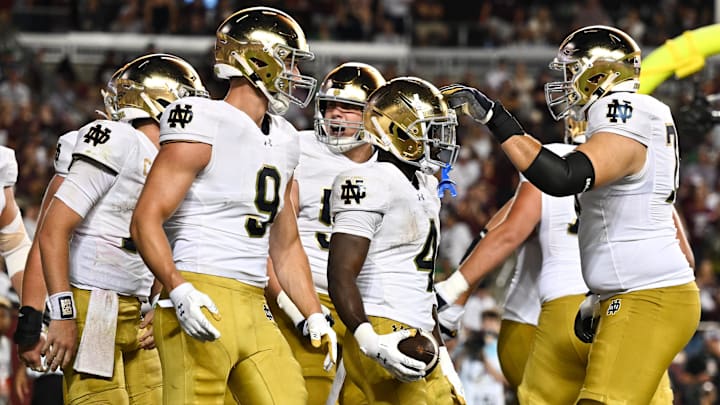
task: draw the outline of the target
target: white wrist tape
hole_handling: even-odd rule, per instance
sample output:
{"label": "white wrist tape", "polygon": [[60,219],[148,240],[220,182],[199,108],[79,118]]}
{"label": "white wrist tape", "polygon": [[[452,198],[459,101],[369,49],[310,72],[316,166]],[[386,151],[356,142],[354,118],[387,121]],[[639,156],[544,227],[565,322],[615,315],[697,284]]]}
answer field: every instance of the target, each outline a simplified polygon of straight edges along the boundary
{"label": "white wrist tape", "polygon": [[278,306],[286,313],[293,323],[296,326],[305,320],[305,318],[297,307],[290,298],[284,291],[280,291],[276,299]]}
{"label": "white wrist tape", "polygon": [[72,292],[66,291],[51,295],[48,299],[48,304],[50,311],[50,320],[63,320],[76,319],[77,313],[75,304]]}
{"label": "white wrist tape", "polygon": [[466,292],[469,287],[467,280],[464,277],[460,271],[456,271],[443,282],[436,285],[436,288],[441,297],[446,300],[447,304],[453,304],[462,294]]}

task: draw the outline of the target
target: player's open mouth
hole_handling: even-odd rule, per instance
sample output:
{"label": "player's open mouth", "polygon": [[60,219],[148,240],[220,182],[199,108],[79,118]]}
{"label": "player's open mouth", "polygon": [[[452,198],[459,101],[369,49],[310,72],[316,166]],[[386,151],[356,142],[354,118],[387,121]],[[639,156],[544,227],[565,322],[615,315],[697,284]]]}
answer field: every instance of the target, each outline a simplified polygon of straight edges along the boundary
{"label": "player's open mouth", "polygon": [[329,128],[332,135],[337,136],[341,136],[344,134],[345,128],[344,126],[336,125],[330,125],[330,128]]}

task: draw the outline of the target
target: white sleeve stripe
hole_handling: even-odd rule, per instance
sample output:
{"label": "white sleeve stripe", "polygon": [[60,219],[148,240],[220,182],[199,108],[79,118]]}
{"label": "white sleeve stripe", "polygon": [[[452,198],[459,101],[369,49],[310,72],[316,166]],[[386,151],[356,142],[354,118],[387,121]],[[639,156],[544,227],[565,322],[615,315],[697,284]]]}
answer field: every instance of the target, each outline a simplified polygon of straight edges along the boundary
{"label": "white sleeve stripe", "polygon": [[59,199],[79,215],[84,218],[87,214],[94,206],[107,192],[112,186],[115,180],[115,176],[104,170],[100,169],[92,163],[82,160],[76,160],[72,166],[70,172],[54,196]]}

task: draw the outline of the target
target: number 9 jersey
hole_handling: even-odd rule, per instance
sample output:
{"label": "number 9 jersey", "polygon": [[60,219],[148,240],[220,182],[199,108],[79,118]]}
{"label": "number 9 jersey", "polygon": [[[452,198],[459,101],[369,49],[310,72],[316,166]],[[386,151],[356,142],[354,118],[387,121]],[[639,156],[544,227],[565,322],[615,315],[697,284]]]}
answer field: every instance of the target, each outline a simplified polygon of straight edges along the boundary
{"label": "number 9 jersey", "polygon": [[208,164],[197,176],[177,210],[164,225],[173,253],[176,267],[181,270],[237,279],[248,284],[264,288],[267,281],[267,261],[269,246],[269,230],[276,215],[283,207],[285,190],[299,159],[299,136],[297,131],[286,119],[267,113],[261,129],[247,114],[223,101],[196,97],[187,97],[170,104],[162,114],[160,142],[201,142],[212,146],[212,154]]}
{"label": "number 9 jersey", "polygon": [[373,162],[371,165],[346,171],[337,176],[333,185],[331,210],[334,220],[333,233],[342,233],[368,238],[371,242],[366,259],[356,281],[359,288],[367,315],[387,318],[428,331],[433,330],[432,306],[436,304],[433,283],[435,261],[440,237],[439,224],[440,201],[437,195],[437,178],[416,171],[417,189],[396,166],[387,162]]}

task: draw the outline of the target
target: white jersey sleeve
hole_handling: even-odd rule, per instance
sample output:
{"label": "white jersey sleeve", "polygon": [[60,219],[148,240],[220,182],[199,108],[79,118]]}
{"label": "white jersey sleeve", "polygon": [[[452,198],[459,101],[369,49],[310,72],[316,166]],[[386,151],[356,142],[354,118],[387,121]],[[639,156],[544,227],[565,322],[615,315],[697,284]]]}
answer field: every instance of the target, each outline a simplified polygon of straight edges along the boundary
{"label": "white jersey sleeve", "polygon": [[78,139],[73,151],[73,159],[82,158],[88,159],[108,169],[115,174],[119,173],[122,169],[126,161],[135,147],[136,139],[130,138],[137,136],[136,131],[127,131],[128,124],[119,122],[104,120],[97,120],[81,128],[78,133]]}
{"label": "white jersey sleeve", "polygon": [[14,150],[0,145],[0,182],[4,188],[14,186],[17,180],[18,172],[18,166]]}
{"label": "white jersey sleeve", "polygon": [[56,149],[54,161],[54,167],[55,173],[61,176],[65,176],[68,174],[70,165],[72,160],[72,153],[78,138],[78,130],[70,131],[60,136],[56,144]]}
{"label": "white jersey sleeve", "polygon": [[211,100],[199,97],[188,97],[176,101],[168,106],[163,113],[160,119],[161,132],[160,133],[160,143],[177,141],[190,142],[198,142],[213,145],[221,120],[217,119]]}
{"label": "white jersey sleeve", "polygon": [[351,211],[360,211],[373,212],[382,214],[386,211],[390,201],[386,198],[391,194],[386,182],[374,175],[378,172],[370,172],[360,169],[352,169],[341,173],[335,178],[332,189],[331,212],[333,217],[341,213]]}
{"label": "white jersey sleeve", "polygon": [[635,140],[646,146],[650,144],[653,133],[651,125],[653,118],[653,114],[647,109],[639,107],[634,93],[618,92],[602,98],[594,103],[588,112],[588,126],[587,133],[592,134],[598,132],[609,132],[624,136]]}

